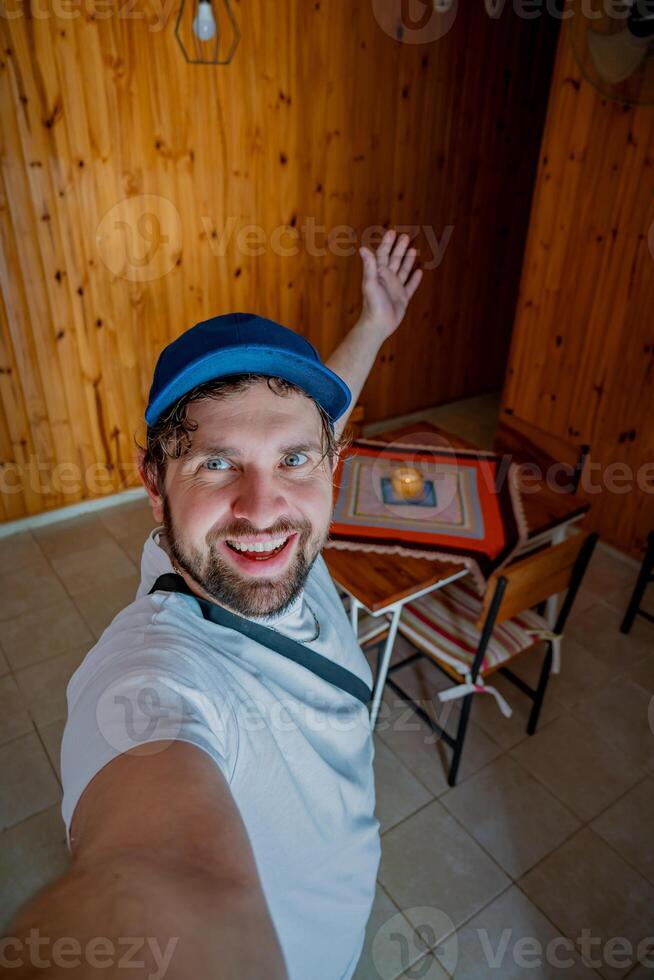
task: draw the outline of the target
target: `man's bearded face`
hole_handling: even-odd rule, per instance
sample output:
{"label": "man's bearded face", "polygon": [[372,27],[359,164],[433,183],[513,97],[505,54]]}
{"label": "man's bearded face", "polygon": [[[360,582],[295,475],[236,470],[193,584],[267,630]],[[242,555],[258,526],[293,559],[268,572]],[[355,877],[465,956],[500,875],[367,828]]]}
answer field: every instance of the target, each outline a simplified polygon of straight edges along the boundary
{"label": "man's bearded face", "polygon": [[166,474],[166,495],[161,503],[169,547],[175,562],[209,597],[244,617],[282,614],[301,592],[310,570],[327,539],[332,516],[332,480],[335,461],[321,460],[321,420],[314,402],[300,393],[277,394],[264,382],[220,400],[207,398],[192,404],[189,416],[198,423],[189,452],[178,460],[170,461]]}

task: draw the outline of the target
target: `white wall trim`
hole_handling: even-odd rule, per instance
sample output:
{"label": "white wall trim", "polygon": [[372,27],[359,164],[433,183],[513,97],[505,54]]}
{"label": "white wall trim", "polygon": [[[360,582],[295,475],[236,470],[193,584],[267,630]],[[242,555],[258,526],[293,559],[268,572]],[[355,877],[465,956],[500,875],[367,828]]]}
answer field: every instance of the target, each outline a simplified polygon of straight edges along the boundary
{"label": "white wall trim", "polygon": [[0,539],[22,531],[26,531],[71,519],[86,513],[104,509],[148,497],[144,487],[138,487],[114,494],[86,501],[79,502],[72,505],[0,524]]}

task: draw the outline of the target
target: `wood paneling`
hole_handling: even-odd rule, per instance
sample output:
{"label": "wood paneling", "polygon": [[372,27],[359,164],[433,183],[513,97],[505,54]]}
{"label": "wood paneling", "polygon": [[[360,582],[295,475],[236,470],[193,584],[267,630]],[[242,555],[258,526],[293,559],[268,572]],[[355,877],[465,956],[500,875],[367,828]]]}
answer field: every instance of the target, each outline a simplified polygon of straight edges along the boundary
{"label": "wood paneling", "polygon": [[654,525],[654,123],[652,107],[630,108],[604,100],[578,73],[564,30],[560,40],[534,196],[503,404],[520,416],[558,435],[591,445],[590,523],[609,542],[638,556],[643,552],[647,533]]}
{"label": "wood paneling", "polygon": [[[236,309],[266,314],[306,334],[326,358],[357,318],[360,293],[360,261],[355,248],[366,228],[378,224],[429,226],[432,243],[453,227],[440,265],[428,274],[401,331],[384,346],[362,398],[369,422],[499,387],[503,376],[555,41],[555,24],[517,18],[510,10],[491,20],[481,4],[461,4],[450,32],[429,44],[401,42],[374,19],[380,3],[250,1],[233,5],[242,36],[231,66],[188,65],[173,36],[177,7],[139,1],[113,7],[87,0],[54,16],[48,4],[33,18],[29,4],[16,4],[19,15],[1,18],[0,101],[3,123],[0,151],[0,475],[0,519],[7,520],[135,485],[134,437],[143,438],[142,417],[156,355],[165,344],[201,318]],[[343,225],[354,228],[349,258],[337,242],[326,248],[326,234]],[[418,241],[424,263],[432,258],[430,240],[423,231]],[[261,250],[246,237],[248,225],[261,228]]]}

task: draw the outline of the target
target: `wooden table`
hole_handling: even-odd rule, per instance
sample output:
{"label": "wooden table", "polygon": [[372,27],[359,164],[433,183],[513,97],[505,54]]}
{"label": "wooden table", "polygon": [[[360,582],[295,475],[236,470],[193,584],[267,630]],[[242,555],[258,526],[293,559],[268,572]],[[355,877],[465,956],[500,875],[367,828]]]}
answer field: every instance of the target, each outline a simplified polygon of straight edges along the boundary
{"label": "wooden table", "polygon": [[[368,552],[349,551],[326,547],[323,556],[333,579],[350,597],[350,619],[356,636],[359,610],[364,608],[373,616],[386,616],[389,621],[389,630],[383,651],[380,657],[371,710],[371,726],[375,724],[402,609],[405,604],[468,574],[468,570],[459,563]],[[569,526],[582,518],[589,508],[588,502],[579,497],[540,486],[536,491],[527,487],[522,499],[529,532],[528,537],[530,547],[542,540],[557,543],[563,539]],[[387,442],[409,437],[412,443],[475,450],[476,446],[428,422],[420,422],[374,434],[374,439]],[[556,596],[548,604],[548,620],[552,623],[556,610]]]}

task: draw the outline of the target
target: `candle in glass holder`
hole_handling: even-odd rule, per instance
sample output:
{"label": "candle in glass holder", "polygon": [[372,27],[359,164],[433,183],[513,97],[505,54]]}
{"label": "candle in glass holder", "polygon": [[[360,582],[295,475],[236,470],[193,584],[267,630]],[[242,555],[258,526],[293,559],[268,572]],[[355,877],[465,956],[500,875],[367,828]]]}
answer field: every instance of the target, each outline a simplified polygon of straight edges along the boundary
{"label": "candle in glass holder", "polygon": [[392,474],[392,487],[397,496],[407,499],[413,499],[422,495],[424,488],[424,479],[420,471],[414,467],[408,466],[401,466],[393,469]]}

